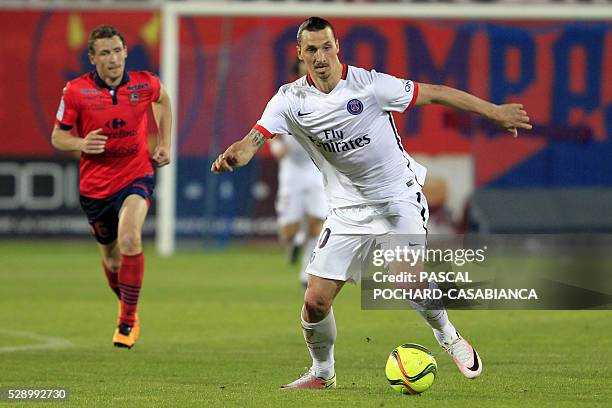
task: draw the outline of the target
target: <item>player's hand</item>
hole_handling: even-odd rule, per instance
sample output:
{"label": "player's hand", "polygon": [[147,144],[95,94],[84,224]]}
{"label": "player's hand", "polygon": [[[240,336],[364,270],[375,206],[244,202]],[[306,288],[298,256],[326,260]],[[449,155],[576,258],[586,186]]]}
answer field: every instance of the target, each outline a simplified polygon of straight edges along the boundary
{"label": "player's hand", "polygon": [[233,171],[234,166],[239,162],[235,154],[231,152],[229,148],[224,153],[220,154],[217,158],[213,163],[210,170],[214,173],[219,173],[227,171]]}
{"label": "player's hand", "polygon": [[523,108],[523,104],[504,104],[500,105],[497,105],[495,120],[498,124],[501,127],[512,133],[514,137],[518,137],[518,129],[524,129],[528,130],[532,129],[532,125],[529,122],[529,118],[526,111]]}
{"label": "player's hand", "polygon": [[170,153],[169,148],[168,148],[164,146],[157,146],[152,156],[152,159],[157,167],[162,167],[170,163]]}
{"label": "player's hand", "polygon": [[101,133],[103,129],[99,128],[87,134],[83,141],[81,151],[86,154],[99,154],[103,153],[105,149],[105,145],[107,141],[108,137],[102,134]]}

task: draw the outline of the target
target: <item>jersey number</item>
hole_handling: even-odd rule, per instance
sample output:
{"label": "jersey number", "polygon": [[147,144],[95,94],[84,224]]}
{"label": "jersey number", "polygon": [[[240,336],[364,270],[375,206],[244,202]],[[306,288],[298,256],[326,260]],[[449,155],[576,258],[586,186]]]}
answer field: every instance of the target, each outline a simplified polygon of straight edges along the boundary
{"label": "jersey number", "polygon": [[319,249],[324,248],[327,243],[331,233],[331,231],[329,228],[325,228],[322,233],[320,238],[318,247]]}

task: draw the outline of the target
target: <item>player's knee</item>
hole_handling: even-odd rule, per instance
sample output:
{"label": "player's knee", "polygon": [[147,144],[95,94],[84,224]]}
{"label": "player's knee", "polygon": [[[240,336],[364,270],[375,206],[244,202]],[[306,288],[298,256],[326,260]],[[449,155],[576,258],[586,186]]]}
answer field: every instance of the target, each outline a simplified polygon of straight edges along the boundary
{"label": "player's knee", "polygon": [[134,255],[142,252],[142,247],[141,238],[139,234],[131,232],[126,232],[119,235],[119,246],[121,254]]}
{"label": "player's knee", "polygon": [[281,231],[279,233],[279,237],[282,244],[288,244],[292,242],[295,236],[295,234],[294,234]]}
{"label": "player's knee", "polygon": [[292,242],[298,232],[299,226],[298,224],[289,224],[281,227],[279,231],[279,236],[281,240],[282,243],[288,243]]}
{"label": "player's knee", "polygon": [[308,222],[308,232],[310,237],[318,237],[321,232],[323,224],[323,221],[319,219],[309,217]]}
{"label": "player's knee", "polygon": [[322,223],[320,222],[316,223],[314,223],[309,225],[309,233],[310,237],[314,237],[315,238],[319,236],[321,232],[322,228]]}
{"label": "player's knee", "polygon": [[307,319],[307,321],[312,322],[320,321],[328,314],[331,307],[331,300],[327,299],[324,297],[311,293],[307,292],[304,301],[304,309]]}

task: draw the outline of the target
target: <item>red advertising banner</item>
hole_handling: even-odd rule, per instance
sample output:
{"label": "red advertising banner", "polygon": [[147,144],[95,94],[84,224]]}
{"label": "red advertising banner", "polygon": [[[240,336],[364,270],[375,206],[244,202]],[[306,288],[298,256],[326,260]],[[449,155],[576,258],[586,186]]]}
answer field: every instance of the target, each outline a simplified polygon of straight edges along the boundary
{"label": "red advertising banner", "polygon": [[66,82],[92,69],[87,54],[87,39],[90,31],[99,24],[112,24],[118,26],[124,34],[129,48],[129,69],[144,69],[157,72],[159,65],[159,15],[148,12],[111,12],[3,11],[0,15],[0,31],[4,40],[0,43],[0,101],[0,119],[3,129],[2,144],[0,148],[0,157],[48,157],[56,154],[50,143],[50,135],[63,88]]}
{"label": "red advertising banner", "polygon": [[[537,21],[533,22],[338,18],[333,20],[337,30],[342,61],[422,82],[450,84],[495,102],[519,102],[524,104],[535,126],[532,132],[524,133],[516,140],[472,115],[456,113],[442,107],[418,108],[404,115],[396,115],[396,122],[408,152],[431,154],[448,153],[473,154],[476,160],[477,184],[486,184],[534,158],[552,148],[567,148],[570,156],[587,157],[586,163],[603,163],[602,153],[609,152],[612,121],[612,24],[607,22],[580,22]],[[295,56],[295,36],[299,18],[243,18],[183,17],[181,21],[180,42],[179,117],[180,154],[194,156],[211,154],[245,134],[259,117],[267,101],[281,84],[291,79],[290,66]],[[69,12],[12,11],[0,13],[0,26],[5,39],[0,46],[0,99],[0,118],[4,128],[0,157],[52,156],[56,154],[48,141],[62,88],[66,81],[92,68],[87,57],[86,39],[90,30],[101,23],[117,25],[125,34],[129,49],[129,68],[158,72],[160,23],[158,14],[148,12]],[[591,149],[576,155],[575,149]]]}
{"label": "red advertising banner", "polygon": [[[487,184],[534,157],[535,163],[528,163],[529,171],[539,172],[537,166],[543,163],[539,155],[547,156],[546,149],[559,146],[570,151],[560,154],[558,161],[563,163],[565,155],[584,157],[586,165],[594,163],[591,156],[598,154],[600,144],[609,149],[612,130],[612,28],[611,23],[542,21],[533,22],[383,19],[338,19],[333,20],[340,43],[341,61],[422,82],[446,84],[457,87],[498,103],[517,102],[524,104],[535,126],[532,132],[523,132],[517,140],[474,115],[460,114],[439,106],[415,109],[404,115],[396,115],[396,122],[408,152],[429,154],[452,153],[473,154],[476,161],[477,184]],[[192,101],[182,113],[181,152],[185,154],[206,154],[211,146],[210,134],[217,138],[213,146],[224,146],[242,136],[257,120],[267,101],[280,86],[291,79],[290,67],[295,57],[296,29],[301,19],[289,18],[183,18],[181,24],[181,95],[190,95]],[[595,148],[584,152],[573,150],[583,148],[587,144]],[[557,180],[541,180],[545,185]],[[525,176],[516,179],[524,184]],[[595,158],[599,166],[602,158]]]}

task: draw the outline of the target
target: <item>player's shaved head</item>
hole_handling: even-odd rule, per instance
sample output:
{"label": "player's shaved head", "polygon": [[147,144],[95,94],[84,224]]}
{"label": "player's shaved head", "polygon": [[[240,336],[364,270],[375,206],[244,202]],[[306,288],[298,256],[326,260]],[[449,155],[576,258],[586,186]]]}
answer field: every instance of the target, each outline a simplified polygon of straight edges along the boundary
{"label": "player's shaved head", "polygon": [[88,41],[88,51],[90,55],[95,55],[95,41],[99,39],[110,39],[116,36],[120,39],[125,49],[126,43],[124,38],[122,34],[119,30],[112,26],[106,25],[100,25],[93,30],[90,34]]}
{"label": "player's shaved head", "polygon": [[299,44],[301,43],[302,33],[304,31],[320,31],[330,27],[335,40],[336,38],[335,31],[331,23],[327,20],[320,17],[313,16],[309,18],[300,24],[297,34],[297,43]]}

